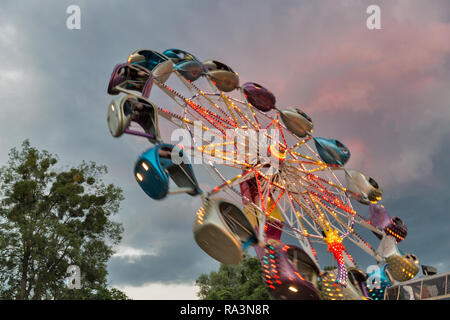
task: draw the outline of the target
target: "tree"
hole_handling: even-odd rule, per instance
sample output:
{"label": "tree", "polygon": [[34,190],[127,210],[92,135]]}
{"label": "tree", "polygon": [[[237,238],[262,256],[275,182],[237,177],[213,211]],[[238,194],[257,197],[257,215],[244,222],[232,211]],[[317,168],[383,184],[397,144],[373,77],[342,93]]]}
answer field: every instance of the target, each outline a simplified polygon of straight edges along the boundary
{"label": "tree", "polygon": [[[120,242],[123,229],[120,224],[112,221],[111,217],[119,210],[120,202],[124,199],[121,189],[111,184],[107,185],[102,181],[102,176],[107,173],[107,168],[91,162],[83,162],[77,166],[64,169],[56,169],[57,157],[44,150],[40,151],[30,145],[29,140],[24,140],[21,151],[11,148],[7,165],[0,167],[0,299],[123,299],[127,297],[118,290],[107,288],[107,274],[106,265],[113,252],[112,248]],[[80,267],[82,289],[76,290],[67,287],[67,268],[72,264]]]}
{"label": "tree", "polygon": [[205,274],[200,275],[196,281],[196,285],[200,289],[198,293],[199,298],[205,300],[262,300],[273,299],[263,281],[261,266],[258,258],[245,255],[242,261],[236,265],[227,265],[221,264],[218,272],[213,271],[209,275]]}

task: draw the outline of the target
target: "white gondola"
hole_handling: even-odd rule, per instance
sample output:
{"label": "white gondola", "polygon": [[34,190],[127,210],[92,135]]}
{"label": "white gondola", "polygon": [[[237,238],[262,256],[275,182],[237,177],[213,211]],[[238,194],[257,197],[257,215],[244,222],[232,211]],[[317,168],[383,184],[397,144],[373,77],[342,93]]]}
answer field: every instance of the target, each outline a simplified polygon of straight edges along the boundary
{"label": "white gondola", "polygon": [[244,213],[236,206],[226,200],[218,199],[206,199],[202,207],[198,212],[193,227],[194,239],[201,249],[213,258],[222,263],[227,264],[237,264],[242,260],[245,247],[249,245],[257,242],[257,236],[251,224]]}
{"label": "white gondola", "polygon": [[239,77],[237,73],[233,71],[230,67],[218,61],[213,60],[209,60],[204,62],[203,61],[203,65],[207,70],[206,74],[214,83],[216,87],[220,90],[225,92],[229,92],[239,87]]}
{"label": "white gondola", "polygon": [[123,108],[124,103],[130,96],[125,96],[120,99],[113,99],[109,105],[107,113],[107,121],[108,127],[110,132],[113,137],[120,137],[124,132],[126,128],[130,125],[131,119],[131,114],[125,115]]}
{"label": "white gondola", "polygon": [[392,278],[396,280],[401,282],[409,280],[413,278],[419,272],[420,266],[419,261],[415,255],[406,253],[402,253],[398,248],[396,240],[392,235],[384,235],[377,250],[377,252],[385,261],[387,265],[387,270]]}
{"label": "white gondola", "polygon": [[350,281],[349,281],[345,287],[338,285],[337,286],[335,282],[337,277],[337,269],[327,271],[322,275],[321,282],[321,288],[323,299],[328,300],[369,300],[365,295],[365,282],[367,278],[366,274],[354,267],[347,268],[347,276]]}
{"label": "white gondola", "polygon": [[361,203],[366,204],[375,203],[381,199],[382,193],[382,189],[374,179],[366,176],[360,172],[353,170],[346,169],[345,174],[347,189],[355,199]]}
{"label": "white gondola", "polygon": [[301,110],[297,108],[290,108],[285,110],[279,110],[280,116],[283,122],[287,128],[289,130],[298,137],[302,138],[309,134],[313,132],[313,124],[312,120],[306,113]]}

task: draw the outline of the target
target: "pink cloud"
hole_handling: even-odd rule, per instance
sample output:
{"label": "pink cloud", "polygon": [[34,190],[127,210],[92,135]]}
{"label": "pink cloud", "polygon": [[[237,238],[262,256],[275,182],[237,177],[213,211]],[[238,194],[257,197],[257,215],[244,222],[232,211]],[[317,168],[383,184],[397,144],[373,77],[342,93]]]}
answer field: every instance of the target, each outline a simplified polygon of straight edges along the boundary
{"label": "pink cloud", "polygon": [[[450,53],[450,42],[443,39],[450,39],[450,25],[439,23],[420,25],[402,25],[393,22],[390,26],[383,30],[379,31],[381,35],[371,39],[367,31],[363,30],[354,31],[352,35],[341,38],[338,44],[334,43],[327,46],[328,42],[324,41],[323,51],[332,51],[333,55],[320,56],[310,60],[307,64],[307,74],[324,74],[311,85],[305,104],[315,110],[329,110],[333,109],[344,110],[367,110],[377,108],[388,108],[392,106],[376,104],[377,96],[381,94],[398,95],[421,95],[439,82],[439,69]],[[360,48],[355,47],[355,42],[360,44]],[[340,65],[345,65],[342,69],[336,68]],[[301,72],[306,73],[304,68]]]}

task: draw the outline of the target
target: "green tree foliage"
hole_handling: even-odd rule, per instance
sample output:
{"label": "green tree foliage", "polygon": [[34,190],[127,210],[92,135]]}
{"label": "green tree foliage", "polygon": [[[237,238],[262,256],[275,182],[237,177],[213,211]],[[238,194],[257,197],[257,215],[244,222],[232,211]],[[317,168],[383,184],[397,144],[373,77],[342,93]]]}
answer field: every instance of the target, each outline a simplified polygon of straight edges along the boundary
{"label": "green tree foliage", "polygon": [[200,275],[196,281],[196,285],[200,289],[198,293],[199,298],[203,300],[262,300],[273,299],[263,281],[261,266],[258,258],[245,255],[243,260],[238,265],[227,265],[221,264],[218,272],[213,271],[209,275],[205,274]]}
{"label": "green tree foliage", "polygon": [[[58,162],[57,157],[45,151],[39,151],[26,140],[19,152],[15,147],[10,151],[8,164],[0,168],[0,299],[126,299],[125,295],[118,289],[108,289],[106,264],[113,253],[112,247],[120,242],[123,230],[121,225],[111,220],[112,215],[118,212],[120,203],[123,199],[122,190],[111,184],[105,185],[101,177],[107,173],[106,167],[84,162],[75,167],[60,169],[54,168]],[[67,267],[74,264],[80,267],[82,289],[70,290],[67,286]]]}

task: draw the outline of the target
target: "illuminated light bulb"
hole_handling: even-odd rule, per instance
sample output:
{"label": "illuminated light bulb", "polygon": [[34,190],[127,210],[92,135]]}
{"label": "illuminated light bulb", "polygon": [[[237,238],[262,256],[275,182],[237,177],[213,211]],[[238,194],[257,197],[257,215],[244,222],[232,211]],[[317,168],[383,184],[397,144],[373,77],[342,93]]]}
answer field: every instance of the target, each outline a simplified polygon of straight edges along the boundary
{"label": "illuminated light bulb", "polygon": [[288,289],[293,292],[296,293],[298,292],[298,289],[296,287],[292,286],[291,285]]}
{"label": "illuminated light bulb", "polygon": [[139,173],[136,174],[137,179],[141,182],[143,181],[143,176]]}
{"label": "illuminated light bulb", "polygon": [[115,108],[114,104],[111,104],[111,109],[114,113],[115,110]]}
{"label": "illuminated light bulb", "polygon": [[149,169],[148,165],[144,162],[142,162],[142,166],[147,172]]}

